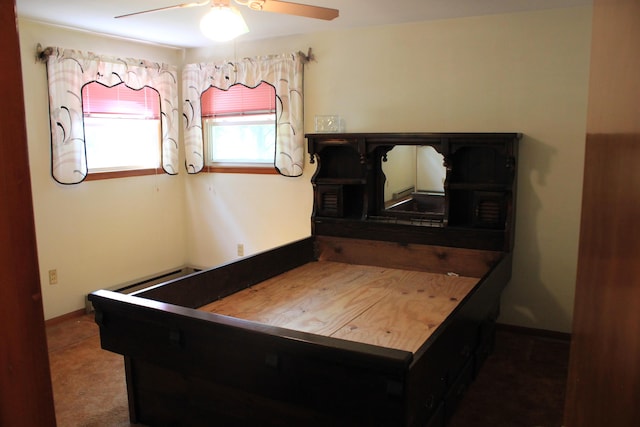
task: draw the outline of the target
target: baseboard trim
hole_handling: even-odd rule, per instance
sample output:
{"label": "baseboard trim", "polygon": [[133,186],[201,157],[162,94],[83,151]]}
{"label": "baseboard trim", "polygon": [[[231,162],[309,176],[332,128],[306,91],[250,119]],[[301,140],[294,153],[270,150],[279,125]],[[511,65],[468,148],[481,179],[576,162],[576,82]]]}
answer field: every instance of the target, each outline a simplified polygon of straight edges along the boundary
{"label": "baseboard trim", "polygon": [[49,319],[45,321],[45,327],[56,325],[63,322],[73,319],[79,318],[85,316],[87,313],[85,309],[80,309],[60,316]]}
{"label": "baseboard trim", "polygon": [[549,330],[525,327],[521,326],[496,323],[496,329],[498,330],[543,338],[549,339],[553,339],[567,342],[571,341],[571,334],[557,331],[553,331]]}

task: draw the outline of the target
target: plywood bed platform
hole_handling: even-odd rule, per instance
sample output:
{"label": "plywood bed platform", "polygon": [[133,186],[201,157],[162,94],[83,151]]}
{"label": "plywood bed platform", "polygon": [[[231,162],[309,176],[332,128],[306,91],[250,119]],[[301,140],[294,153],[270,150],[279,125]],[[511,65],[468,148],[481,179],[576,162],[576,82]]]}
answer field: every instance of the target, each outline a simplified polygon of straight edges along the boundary
{"label": "plywood bed platform", "polygon": [[431,334],[452,312],[478,282],[478,278],[461,277],[455,273],[445,274],[324,261],[306,264],[205,306],[201,310],[269,325],[407,351],[415,353]]}

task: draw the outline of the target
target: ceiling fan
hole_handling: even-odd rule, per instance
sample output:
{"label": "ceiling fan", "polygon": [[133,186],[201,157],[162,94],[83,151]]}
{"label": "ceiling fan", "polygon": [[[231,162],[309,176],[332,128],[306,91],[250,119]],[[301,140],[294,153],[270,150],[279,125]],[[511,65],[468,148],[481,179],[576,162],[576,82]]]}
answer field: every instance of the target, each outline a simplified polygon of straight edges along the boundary
{"label": "ceiling fan", "polygon": [[[317,19],[328,20],[332,20],[339,16],[339,10],[335,9],[303,4],[276,0],[233,0],[237,4],[248,7],[253,10],[270,12],[293,15]],[[205,1],[185,3],[125,14],[114,17],[117,18],[122,18],[147,13],[180,8],[186,8],[204,6],[211,3],[214,6],[224,6],[228,7],[230,0],[207,0]]]}

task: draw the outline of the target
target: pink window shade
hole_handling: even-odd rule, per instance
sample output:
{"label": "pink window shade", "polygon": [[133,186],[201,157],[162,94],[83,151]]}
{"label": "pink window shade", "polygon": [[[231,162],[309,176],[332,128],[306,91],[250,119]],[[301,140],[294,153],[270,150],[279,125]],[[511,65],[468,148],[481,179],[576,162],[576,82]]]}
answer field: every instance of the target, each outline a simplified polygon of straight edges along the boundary
{"label": "pink window shade", "polygon": [[230,115],[247,113],[268,112],[275,112],[275,88],[267,83],[263,82],[255,88],[249,88],[243,85],[239,84],[232,86],[227,90],[222,90],[215,87],[211,87],[201,94],[201,99],[202,117],[211,117],[223,115]]}
{"label": "pink window shade", "polygon": [[92,82],[85,85],[82,89],[82,107],[84,115],[99,114],[111,114],[140,116],[151,119],[160,119],[160,100],[159,93],[155,90],[146,86],[138,90],[131,89],[124,84],[108,87],[96,82]]}

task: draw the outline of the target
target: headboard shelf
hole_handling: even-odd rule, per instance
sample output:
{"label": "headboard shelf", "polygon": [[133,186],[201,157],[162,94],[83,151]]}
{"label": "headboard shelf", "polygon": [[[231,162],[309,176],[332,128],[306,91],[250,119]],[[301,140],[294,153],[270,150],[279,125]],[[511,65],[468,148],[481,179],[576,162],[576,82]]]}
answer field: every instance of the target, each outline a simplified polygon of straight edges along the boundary
{"label": "headboard shelf", "polygon": [[[519,133],[357,133],[323,134],[306,134],[312,164],[318,162],[318,167],[312,179],[314,190],[314,207],[312,215],[312,234],[338,236],[355,231],[363,238],[386,240],[384,236],[397,233],[422,244],[445,244],[449,241],[471,248],[482,248],[488,245],[494,250],[512,251],[517,186],[516,174]],[[424,146],[429,148],[431,154],[422,154]]]}

